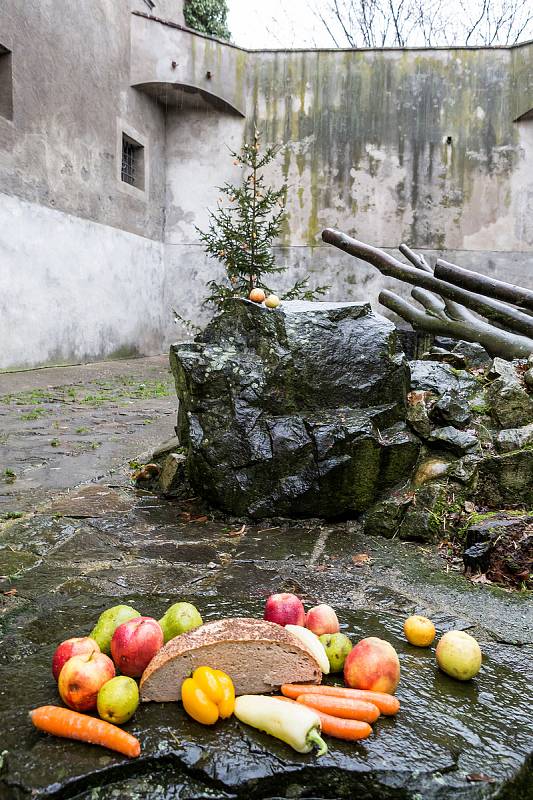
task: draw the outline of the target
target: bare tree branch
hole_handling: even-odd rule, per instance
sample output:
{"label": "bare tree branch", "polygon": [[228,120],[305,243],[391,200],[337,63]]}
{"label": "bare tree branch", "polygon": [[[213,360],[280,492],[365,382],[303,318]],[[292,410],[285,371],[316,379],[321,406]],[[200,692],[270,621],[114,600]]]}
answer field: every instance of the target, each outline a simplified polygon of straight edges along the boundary
{"label": "bare tree branch", "polygon": [[487,296],[495,298],[512,304],[523,310],[533,312],[533,291],[486,276],[476,272],[465,269],[442,259],[437,259],[434,275],[438,278],[447,282]]}
{"label": "bare tree branch", "polygon": [[533,346],[533,341],[524,337],[500,330],[481,320],[476,320],[475,324],[451,320],[428,314],[417,309],[409,303],[391,291],[383,290],[379,296],[379,302],[384,306],[411,324],[414,329],[427,331],[436,335],[446,336],[467,341],[480,343],[491,355],[509,359],[527,357]]}
{"label": "bare tree branch", "polygon": [[[474,317],[467,309],[450,299],[444,299],[446,310],[449,317],[456,320],[471,321]],[[406,244],[400,244],[399,250],[413,265],[422,270],[431,274],[434,274],[431,268],[422,255],[414,253]]]}
{"label": "bare tree branch", "polygon": [[350,47],[396,46],[450,44],[459,45],[500,44],[504,45],[515,43],[523,37],[533,37],[533,12],[530,2],[519,0],[459,0],[460,14],[456,5],[447,3],[442,0],[315,0],[315,14],[337,46],[342,43]]}

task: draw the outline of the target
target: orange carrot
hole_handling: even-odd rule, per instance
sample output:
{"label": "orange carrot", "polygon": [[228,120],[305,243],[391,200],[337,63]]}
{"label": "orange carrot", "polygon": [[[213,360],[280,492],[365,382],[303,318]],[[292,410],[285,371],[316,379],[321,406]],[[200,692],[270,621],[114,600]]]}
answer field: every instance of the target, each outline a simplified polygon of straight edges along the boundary
{"label": "orange carrot", "polygon": [[373,723],[379,717],[380,713],[379,709],[374,705],[361,700],[309,693],[300,695],[297,699],[297,702],[314,709],[336,717]]}
{"label": "orange carrot", "polygon": [[[336,717],[313,708],[320,720],[322,733],[336,738],[351,741],[355,741],[367,738],[372,732],[372,728],[367,722]],[[297,702],[287,697],[280,697],[276,699],[281,699],[287,702]]]}
{"label": "orange carrot", "polygon": [[102,720],[61,707],[51,706],[42,706],[30,712],[31,721],[38,729],[56,736],[73,739],[100,745],[119,752],[131,758],[140,756],[140,744],[137,739],[118,727]]}
{"label": "orange carrot", "polygon": [[400,703],[398,699],[390,694],[349,688],[338,686],[297,684],[286,684],[281,687],[281,692],[288,698],[295,699],[302,694],[318,694],[357,699],[372,703],[379,708],[380,712],[385,715],[395,715],[398,711],[400,707]]}

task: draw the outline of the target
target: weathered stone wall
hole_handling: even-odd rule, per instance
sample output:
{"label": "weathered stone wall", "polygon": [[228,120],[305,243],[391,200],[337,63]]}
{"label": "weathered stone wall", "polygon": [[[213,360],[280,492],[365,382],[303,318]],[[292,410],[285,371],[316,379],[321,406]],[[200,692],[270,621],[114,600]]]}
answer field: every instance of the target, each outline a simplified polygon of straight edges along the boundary
{"label": "weathered stone wall", "polygon": [[157,352],[161,349],[161,335],[169,320],[163,318],[164,299],[163,243],[41,205],[0,194],[0,369],[16,366],[27,367],[42,363],[77,363],[100,359],[104,355],[114,357]]}
{"label": "weathered stone wall", "polygon": [[[164,192],[164,114],[151,99],[129,87],[129,59],[130,17],[129,2],[110,0],[56,0],[52,3],[39,0],[22,0],[14,14],[9,4],[0,5],[0,41],[13,51],[14,117],[12,123],[0,117],[0,187],[3,192],[56,209],[152,238],[162,239]],[[149,151],[150,181],[146,192],[128,191],[120,177],[120,165],[117,161],[117,129],[121,121],[138,132]],[[143,0],[135,0],[134,5],[149,10]]]}
{"label": "weathered stone wall", "polygon": [[[18,241],[10,231],[13,270],[24,277],[25,292],[17,294],[22,318],[29,319],[37,305],[32,286],[53,297],[57,275],[66,275],[65,256],[49,242],[69,237],[56,227],[75,217],[165,244],[157,280],[164,288],[156,315],[162,322],[157,335],[108,343],[103,322],[99,322],[100,352],[84,348],[89,357],[104,357],[123,347],[163,349],[177,334],[169,309],[176,307],[184,316],[199,319],[205,281],[217,267],[204,258],[195,228],[206,224],[208,207],[216,205],[218,184],[239,178],[226,147],[237,148],[257,123],[268,141],[287,145],[268,176],[277,182],[286,179],[290,185],[288,216],[278,251],[294,277],[309,271],[317,282],[332,284],[330,299],[370,300],[375,304],[383,280],[374,271],[319,242],[323,226],[334,226],[390,250],[403,240],[433,256],[445,249],[462,264],[532,286],[533,216],[533,120],[526,114],[533,106],[533,47],[433,50],[250,52],[183,30],[182,2],[158,0],[153,8],[146,0],[79,0],[75,8],[65,0],[49,3],[21,0],[15,13],[0,7],[0,44],[12,51],[14,119],[0,118],[0,189],[5,195],[58,211],[49,239],[39,243],[48,259],[62,262],[34,279],[35,264],[28,260],[25,240],[32,230],[20,224]],[[120,130],[132,130],[145,145],[149,178],[144,193],[120,181]],[[84,238],[86,268],[97,281],[102,263],[111,263],[137,293],[146,291],[141,271],[136,286],[122,248],[100,257],[98,238]],[[69,359],[80,350],[65,316],[62,330],[35,355],[33,363]],[[0,334],[10,336],[6,311],[15,303],[16,280],[0,286]],[[86,276],[74,267],[68,291],[82,293]],[[14,348],[9,366],[28,365],[27,350]],[[120,318],[126,310],[119,295],[109,310]],[[172,20],[171,26],[145,16],[150,14]],[[28,209],[21,205],[21,221]]]}
{"label": "weathered stone wall", "polygon": [[[164,265],[161,253],[164,217],[164,139],[165,113],[151,98],[129,87],[130,8],[149,12],[146,0],[53,0],[25,0],[0,5],[0,43],[12,51],[14,119],[0,118],[0,338],[3,343],[0,368],[95,359],[124,353],[161,351],[165,325],[161,320],[164,303],[158,287],[164,283]],[[136,132],[147,153],[149,180],[144,192],[127,186],[120,179],[121,128]],[[180,13],[180,2],[164,0],[168,15],[173,4]]]}
{"label": "weathered stone wall", "polygon": [[[291,267],[290,280],[310,272],[314,282],[331,283],[330,299],[371,300],[376,307],[379,290],[385,285],[398,290],[397,282],[384,280],[375,270],[320,243],[322,227],[336,227],[391,251],[403,240],[423,251],[431,262],[445,249],[449,257],[472,269],[533,286],[533,120],[514,121],[530,101],[533,90],[533,46],[515,48],[477,49],[241,53],[232,57],[233,72],[225,63],[225,91],[247,114],[243,121],[228,113],[203,110],[169,109],[167,129],[167,195],[166,258],[170,288],[180,309],[195,305],[203,293],[203,283],[217,266],[206,260],[197,244],[196,226],[206,226],[208,206],[215,207],[218,196],[213,181],[238,180],[239,172],[225,153],[224,144],[234,148],[258,126],[267,141],[287,145],[268,175],[275,181],[287,180],[290,186],[288,216],[279,250],[281,260]],[[216,62],[216,55],[200,44],[202,70]],[[185,179],[186,163],[194,162],[193,185]],[[191,278],[186,287],[178,279],[181,264]]]}

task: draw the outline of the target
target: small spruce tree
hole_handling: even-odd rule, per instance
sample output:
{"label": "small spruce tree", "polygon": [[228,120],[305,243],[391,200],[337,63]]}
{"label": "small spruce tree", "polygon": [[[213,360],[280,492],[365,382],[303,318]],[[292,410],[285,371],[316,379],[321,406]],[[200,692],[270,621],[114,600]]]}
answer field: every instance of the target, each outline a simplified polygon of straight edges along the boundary
{"label": "small spruce tree", "polygon": [[227,23],[227,19],[228,9],[226,0],[185,0],[183,11],[186,25],[195,30],[221,39],[230,40],[230,33]]}
{"label": "small spruce tree", "polygon": [[[212,279],[207,284],[210,293],[205,302],[220,306],[228,297],[246,297],[255,288],[262,288],[267,293],[272,292],[267,283],[268,276],[285,271],[286,267],[278,266],[271,245],[280,232],[282,223],[286,215],[285,211],[287,188],[286,182],[278,189],[267,186],[262,171],[277,155],[280,147],[270,146],[261,153],[260,138],[256,129],[252,142],[245,143],[239,152],[231,152],[235,165],[240,165],[245,171],[241,185],[226,183],[218,189],[227,200],[227,206],[219,202],[217,210],[210,212],[210,223],[207,231],[197,230],[208,255],[217,259],[225,266],[226,278],[223,283]],[[304,278],[283,295],[283,299],[311,299],[323,293],[330,287],[320,286],[313,290],[307,288],[309,278]]]}

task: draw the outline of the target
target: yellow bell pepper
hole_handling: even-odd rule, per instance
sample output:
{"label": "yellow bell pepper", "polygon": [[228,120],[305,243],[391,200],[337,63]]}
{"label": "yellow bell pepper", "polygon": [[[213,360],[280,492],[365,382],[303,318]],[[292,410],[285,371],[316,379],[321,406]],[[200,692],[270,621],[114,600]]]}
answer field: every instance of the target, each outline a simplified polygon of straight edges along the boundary
{"label": "yellow bell pepper", "polygon": [[194,719],[203,724],[212,725],[220,718],[228,718],[233,713],[235,704],[235,692],[231,678],[223,671],[204,666],[200,666],[193,672],[192,677],[188,678],[183,682],[181,692],[183,705],[187,713]]}

